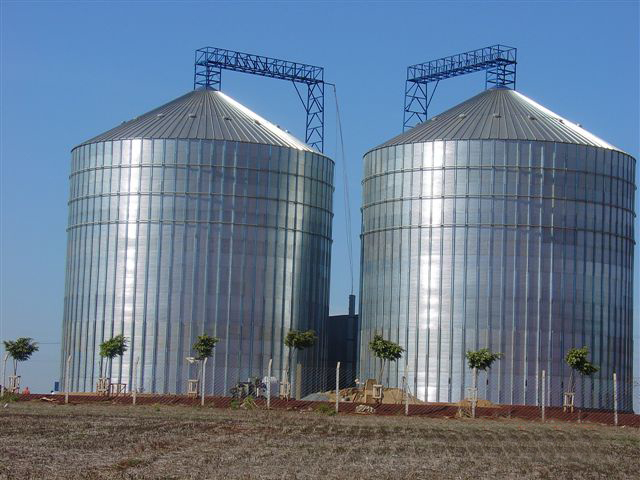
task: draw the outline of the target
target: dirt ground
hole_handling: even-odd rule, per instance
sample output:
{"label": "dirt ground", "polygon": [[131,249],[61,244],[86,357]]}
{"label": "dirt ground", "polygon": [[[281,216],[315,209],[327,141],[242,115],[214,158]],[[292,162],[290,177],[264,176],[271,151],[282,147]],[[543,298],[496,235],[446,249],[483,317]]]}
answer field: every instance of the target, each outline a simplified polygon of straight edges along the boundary
{"label": "dirt ground", "polygon": [[244,479],[490,479],[584,479],[593,478],[612,479],[637,478],[640,467],[640,429],[554,422],[544,424],[519,420],[499,419],[493,420],[447,419],[395,416],[330,415],[315,411],[254,411],[178,406],[58,405],[32,401],[0,405],[0,478],[77,479],[201,479],[205,478]]}

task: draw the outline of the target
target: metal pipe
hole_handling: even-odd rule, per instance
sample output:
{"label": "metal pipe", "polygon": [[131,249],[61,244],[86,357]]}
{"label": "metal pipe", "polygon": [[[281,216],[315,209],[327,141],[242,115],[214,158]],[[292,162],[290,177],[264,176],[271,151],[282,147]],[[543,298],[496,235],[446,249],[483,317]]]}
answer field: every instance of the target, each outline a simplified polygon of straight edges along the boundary
{"label": "metal pipe", "polygon": [[617,390],[617,377],[616,373],[613,373],[613,392],[614,414],[614,425],[618,427],[618,411]]}
{"label": "metal pipe", "polygon": [[205,357],[203,361],[202,368],[202,378],[201,385],[202,383],[201,390],[201,406],[204,406],[205,400],[205,381],[206,377],[205,375],[206,369],[206,365],[208,358]]}
{"label": "metal pipe", "polygon": [[268,365],[268,371],[267,380],[268,378],[267,385],[267,409],[270,409],[271,393],[271,386],[272,380],[271,382],[272,370],[272,359],[270,359]]}
{"label": "metal pipe", "polygon": [[472,398],[471,402],[472,404],[472,418],[476,418],[476,414],[477,392],[477,368],[473,368],[473,377]]}
{"label": "metal pipe", "polygon": [[137,376],[139,360],[140,360],[139,355],[135,360],[134,364],[134,368],[132,382],[132,404],[136,406],[137,392]]}
{"label": "metal pipe", "polygon": [[8,351],[4,356],[3,363],[3,378],[1,390],[1,394],[0,396],[4,396],[5,391],[6,389],[5,384],[6,386],[6,365],[9,355]]}
{"label": "metal pipe", "polygon": [[408,416],[409,414],[409,399],[408,378],[408,362],[406,362],[405,365],[403,382],[404,384],[405,408],[405,415]]}
{"label": "metal pipe", "polygon": [[542,422],[546,421],[545,420],[546,390],[546,371],[542,369],[541,376],[542,380],[541,391],[541,414]]}
{"label": "metal pipe", "polygon": [[340,392],[339,387],[340,364],[340,363],[341,362],[337,362],[336,373],[336,393],[335,408],[335,412],[338,413],[339,409]]}
{"label": "metal pipe", "polygon": [[70,354],[67,358],[66,362],[65,371],[65,404],[68,404],[69,398],[69,373],[71,361],[71,356]]}

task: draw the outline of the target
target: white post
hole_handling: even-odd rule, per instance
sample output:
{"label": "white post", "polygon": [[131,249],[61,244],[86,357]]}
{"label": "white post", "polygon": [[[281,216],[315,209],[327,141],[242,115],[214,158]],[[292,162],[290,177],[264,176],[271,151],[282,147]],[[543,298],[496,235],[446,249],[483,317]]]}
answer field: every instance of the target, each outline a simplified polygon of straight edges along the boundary
{"label": "white post", "polygon": [[474,368],[473,370],[472,383],[473,381],[472,390],[472,402],[471,400],[472,406],[472,418],[476,417],[477,392],[477,368]]}
{"label": "white post", "polygon": [[271,382],[272,372],[272,359],[270,359],[268,365],[268,374],[267,379],[268,377],[267,388],[267,409],[270,409],[271,393],[271,388],[272,380]]}
{"label": "white post", "polygon": [[335,404],[335,410],[337,414],[339,410],[340,393],[339,386],[340,365],[340,362],[337,362],[336,373],[336,389],[335,393],[336,397]]}
{"label": "white post", "polygon": [[201,390],[201,406],[204,406],[205,400],[205,383],[206,375],[205,377],[206,369],[206,365],[208,358],[205,357],[203,361],[202,367]]}
{"label": "white post", "polygon": [[301,363],[298,362],[296,365],[296,384],[295,397],[296,401],[301,399],[302,388],[302,367]]}
{"label": "white post", "polygon": [[135,360],[134,364],[134,368],[132,382],[132,404],[136,406],[137,392],[137,377],[138,373],[139,355]]}
{"label": "white post", "polygon": [[70,383],[69,380],[69,373],[71,361],[71,356],[70,354],[67,358],[66,362],[65,373],[65,404],[68,404],[69,398]]}
{"label": "white post", "polygon": [[542,369],[541,376],[541,383],[542,381],[541,390],[541,414],[542,422],[546,421],[545,420],[545,416],[546,396],[546,371]]}
{"label": "white post", "polygon": [[405,415],[408,416],[409,414],[409,399],[408,378],[408,361],[405,365],[404,376],[403,381],[404,385],[405,405]]}
{"label": "white post", "polygon": [[1,391],[0,396],[4,396],[4,395],[6,388],[6,365],[9,355],[8,351],[4,356],[3,363],[3,372],[2,387]]}
{"label": "white post", "polygon": [[613,373],[613,391],[614,413],[614,425],[618,427],[618,417],[617,386],[617,377],[616,373]]}

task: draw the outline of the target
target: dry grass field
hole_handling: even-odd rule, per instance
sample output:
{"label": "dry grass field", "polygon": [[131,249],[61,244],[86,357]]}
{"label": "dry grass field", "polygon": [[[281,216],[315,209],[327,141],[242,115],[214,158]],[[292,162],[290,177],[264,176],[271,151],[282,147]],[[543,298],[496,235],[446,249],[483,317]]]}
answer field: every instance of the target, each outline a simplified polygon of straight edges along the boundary
{"label": "dry grass field", "polygon": [[201,479],[205,478],[244,479],[463,479],[543,479],[637,478],[640,470],[640,429],[618,428],[591,424],[541,423],[505,419],[493,420],[441,419],[395,416],[328,415],[314,411],[253,411],[175,406],[59,405],[32,401],[13,403],[0,410],[0,478],[77,479]]}

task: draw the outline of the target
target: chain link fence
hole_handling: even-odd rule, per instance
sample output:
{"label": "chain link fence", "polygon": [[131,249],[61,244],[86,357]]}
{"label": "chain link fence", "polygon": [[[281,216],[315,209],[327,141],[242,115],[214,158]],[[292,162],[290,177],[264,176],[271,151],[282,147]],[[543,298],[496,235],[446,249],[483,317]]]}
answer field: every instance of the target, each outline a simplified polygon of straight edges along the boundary
{"label": "chain link fence", "polygon": [[[514,418],[543,421],[593,422],[612,425],[640,427],[640,415],[633,415],[631,404],[631,387],[636,397],[640,388],[640,378],[633,379],[632,385],[614,376],[595,392],[587,390],[584,383],[577,383],[575,388],[550,388],[546,372],[542,371],[539,376],[539,395],[532,404],[494,403],[487,399],[492,397],[490,387],[482,384],[465,388],[463,396],[452,402],[428,402],[415,392],[406,372],[398,386],[390,386],[380,379],[359,379],[354,364],[336,365],[336,369],[322,368],[311,368],[298,364],[281,371],[273,369],[270,361],[262,375],[235,378],[215,372],[215,366],[207,365],[207,361],[199,361],[193,371],[193,378],[187,379],[181,393],[160,393],[148,392],[135,381],[140,375],[133,375],[131,385],[100,377],[91,392],[73,392],[63,381],[62,392],[48,395],[37,394],[19,395],[18,400],[36,399],[59,403],[82,403],[101,402],[126,405],[185,405],[224,408],[253,409],[318,410],[327,413],[394,415],[461,418]],[[595,394],[599,403],[607,408],[585,408],[592,403]],[[523,398],[514,391],[513,398]],[[137,363],[134,371],[140,372]]]}

